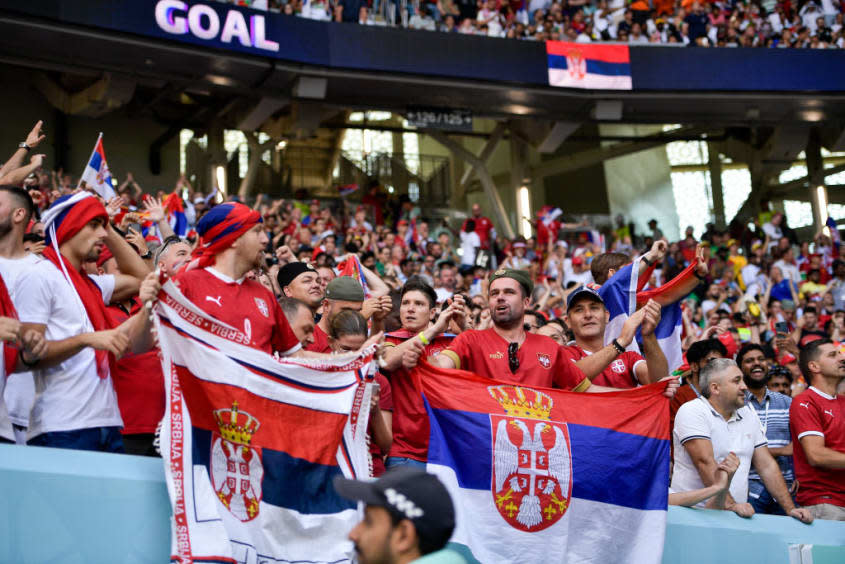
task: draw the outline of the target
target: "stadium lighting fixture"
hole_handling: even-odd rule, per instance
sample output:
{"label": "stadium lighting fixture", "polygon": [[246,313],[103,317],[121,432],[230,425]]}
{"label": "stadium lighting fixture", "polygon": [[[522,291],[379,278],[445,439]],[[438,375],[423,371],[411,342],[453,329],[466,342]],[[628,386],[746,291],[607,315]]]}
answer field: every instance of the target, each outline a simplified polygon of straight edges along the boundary
{"label": "stadium lighting fixture", "polygon": [[287,141],[285,140],[280,140],[276,146],[276,149],[280,151],[285,149],[287,145]]}
{"label": "stadium lighting fixture", "polygon": [[824,225],[828,212],[827,213],[828,200],[826,188],[823,184],[816,187],[816,201],[819,218],[818,216],[819,225]]}
{"label": "stadium lighting fixture", "polygon": [[217,197],[218,202],[221,202],[223,200],[223,196],[227,193],[226,173],[226,169],[224,165],[219,165],[215,167],[215,176],[219,190]]}
{"label": "stadium lighting fixture", "polygon": [[521,186],[517,192],[517,210],[519,218],[520,233],[526,238],[531,237],[532,231],[532,227],[530,219],[530,196],[528,186]]}

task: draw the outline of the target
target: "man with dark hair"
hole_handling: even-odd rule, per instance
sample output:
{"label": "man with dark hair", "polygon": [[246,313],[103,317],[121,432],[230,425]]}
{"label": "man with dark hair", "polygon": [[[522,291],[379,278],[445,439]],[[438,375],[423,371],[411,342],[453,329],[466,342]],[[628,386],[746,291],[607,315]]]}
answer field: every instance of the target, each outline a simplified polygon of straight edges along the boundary
{"label": "man with dark hair", "polygon": [[724,509],[733,511],[743,517],[751,517],[755,511],[748,501],[748,473],[753,465],[766,487],[788,515],[807,523],[814,519],[807,509],[796,507],[790,496],[779,467],[767,448],[767,442],[756,411],[746,405],[745,396],[746,388],[741,371],[734,361],[729,359],[715,359],[706,365],[699,375],[701,397],[685,404],[679,409],[673,430],[674,468],[670,493],[690,491],[713,485],[717,478],[718,462],[734,452],[740,461],[739,468],[731,482]]}
{"label": "man with dark hair", "polygon": [[525,330],[531,333],[537,333],[538,330],[547,323],[546,319],[538,311],[532,310],[525,311],[524,322],[523,321]]}
{"label": "man with dark hair", "polygon": [[[770,453],[776,458],[787,486],[791,488],[794,479],[792,463],[793,446],[790,438],[789,421],[790,397],[771,391],[767,387],[769,373],[764,348],[757,343],[747,343],[737,352],[737,362],[743,374],[743,378],[747,387],[746,396],[746,404],[755,409],[763,427]],[[749,474],[749,503],[753,506],[756,513],[784,515],[782,509],[766,489],[759,475],[753,469]]]}
{"label": "man with dark hair", "polygon": [[[621,388],[633,388],[640,384],[648,384],[656,382],[669,375],[666,360],[653,331],[660,319],[660,306],[652,300],[646,305],[627,319],[619,332],[610,344],[605,345],[605,331],[609,318],[609,313],[600,294],[588,286],[581,286],[567,296],[566,321],[575,336],[575,344],[562,348],[592,382],[602,386]],[[626,350],[640,327],[645,358],[636,352]]]}
{"label": "man with dark hair", "polygon": [[[399,314],[402,329],[385,334],[385,352],[383,358],[383,368],[391,384],[394,404],[393,441],[386,463],[387,468],[402,465],[411,465],[424,468],[427,458],[429,432],[428,419],[422,398],[415,386],[409,373],[402,365],[403,354],[417,342],[424,346],[423,353],[426,358],[434,357],[447,347],[455,335],[446,332],[453,319],[462,328],[466,323],[466,312],[464,298],[457,294],[439,314],[436,307],[437,299],[435,291],[419,277],[411,277],[401,290]],[[436,322],[432,322],[437,314]]]}
{"label": "man with dark hair", "polygon": [[[523,325],[524,314],[530,301],[533,285],[527,272],[515,270],[502,269],[494,272],[490,278],[488,297],[491,310],[492,325],[489,329],[465,331],[455,339],[449,347],[429,361],[435,365],[444,368],[456,368],[470,371],[484,377],[508,381],[529,386],[555,387],[580,392],[596,392],[615,391],[616,389],[594,385],[552,339],[525,331]],[[407,369],[416,366],[423,350],[420,345],[405,351],[403,363]],[[664,394],[670,398],[677,387],[677,380],[672,379]]]}
{"label": "man with dark hair", "polygon": [[714,359],[728,357],[728,351],[722,342],[715,338],[711,338],[694,342],[687,351],[686,357],[689,368],[689,375],[684,377],[684,381],[670,403],[670,429],[674,428],[674,422],[678,409],[684,404],[695,399],[701,395],[699,391],[699,376],[701,369]]}
{"label": "man with dark hair", "polygon": [[335,488],[342,497],[365,503],[364,518],[349,534],[349,539],[354,543],[358,561],[362,564],[403,564],[429,561],[428,554],[438,562],[466,562],[459,554],[449,551],[445,547],[455,527],[455,512],[449,493],[437,477],[420,469],[398,468],[389,471],[375,482],[352,480],[337,477],[334,481]]}
{"label": "man with dark hair", "polygon": [[767,383],[767,386],[769,390],[791,397],[791,387],[793,379],[792,374],[786,367],[775,365],[770,368],[769,373],[769,379]]}
{"label": "man with dark hair", "polygon": [[807,507],[815,517],[822,519],[845,520],[845,398],[836,394],[837,388],[845,377],[845,355],[838,346],[826,339],[811,342],[802,349],[800,355],[800,368],[811,386],[793,399],[790,411],[790,421],[794,453],[795,477],[801,483],[796,499]]}
{"label": "man with dark hair", "polygon": [[302,346],[308,348],[314,341],[314,334],[315,326],[313,314],[308,306],[303,302],[295,298],[285,297],[279,300],[282,311],[290,326]]}
{"label": "man with dark hair", "polygon": [[306,262],[293,261],[281,267],[277,273],[277,281],[284,296],[297,299],[311,309],[313,317],[323,302],[324,294],[319,274],[313,266]]}

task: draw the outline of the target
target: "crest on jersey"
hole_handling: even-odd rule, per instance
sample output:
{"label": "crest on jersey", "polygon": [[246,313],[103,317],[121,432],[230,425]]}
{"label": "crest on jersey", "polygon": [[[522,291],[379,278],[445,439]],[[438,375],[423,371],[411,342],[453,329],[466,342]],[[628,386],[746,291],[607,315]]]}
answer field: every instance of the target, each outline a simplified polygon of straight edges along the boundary
{"label": "crest on jersey", "polygon": [[615,359],[610,365],[611,370],[615,373],[620,374],[624,374],[626,371],[626,367],[624,362],[619,359]]}
{"label": "crest on jersey", "polygon": [[551,360],[548,354],[543,353],[539,353],[537,354],[538,360],[541,366],[547,369],[550,368],[551,364]]}
{"label": "crest on jersey", "polygon": [[550,420],[553,401],[550,396],[533,389],[507,385],[487,387],[490,394],[503,407],[505,415],[490,414],[493,443],[492,478],[491,489],[495,505],[502,518],[511,526],[524,532],[536,532],[547,528],[559,521],[569,507],[572,487],[572,470],[569,438],[567,424]]}
{"label": "crest on jersey", "polygon": [[261,485],[264,472],[261,458],[260,449],[250,447],[251,438],[260,426],[260,422],[247,412],[239,411],[237,400],[230,409],[214,410],[214,417],[220,431],[212,434],[210,465],[212,485],[219,499],[234,516],[243,522],[250,521],[258,515],[262,492]]}
{"label": "crest on jersey", "polygon": [[254,298],[257,306],[259,310],[264,317],[269,317],[269,309],[267,304],[264,299],[258,298]]}

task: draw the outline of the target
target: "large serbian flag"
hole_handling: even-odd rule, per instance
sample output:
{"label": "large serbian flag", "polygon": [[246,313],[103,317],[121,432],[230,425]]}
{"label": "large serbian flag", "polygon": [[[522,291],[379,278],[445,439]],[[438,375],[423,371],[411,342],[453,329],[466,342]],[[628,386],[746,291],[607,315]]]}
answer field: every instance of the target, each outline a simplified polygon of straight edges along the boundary
{"label": "large serbian flag", "polygon": [[632,90],[632,80],[629,47],[623,44],[591,44],[554,41],[546,41],[548,63],[549,85],[561,87],[607,90]]}
{"label": "large serbian flag", "polygon": [[166,385],[167,405],[160,436],[167,484],[173,510],[171,560],[179,563],[204,562],[348,562],[353,548],[346,536],[359,518],[355,504],[339,498],[331,485],[336,475],[361,478],[368,476],[366,432],[371,385],[359,385],[373,355],[363,358],[346,354],[316,366],[303,359],[279,359],[238,343],[248,340],[240,331],[212,319],[184,298],[172,282],[166,283],[156,306],[156,321]]}
{"label": "large serbian flag", "polygon": [[113,185],[113,180],[106,161],[105,153],[102,141],[102,132],[98,137],[91,155],[80,178],[80,186],[84,181],[88,187],[94,189],[98,195],[107,201],[116,196]]}
{"label": "large serbian flag", "polygon": [[669,484],[669,403],[662,395],[663,383],[609,394],[582,394],[546,388],[523,387],[461,371],[445,370],[422,364],[414,372],[423,393],[430,420],[430,438],[427,470],[437,475],[447,487],[456,506],[456,529],[451,541],[468,546],[478,560],[487,564],[521,562],[567,563],[659,563],[662,558]]}

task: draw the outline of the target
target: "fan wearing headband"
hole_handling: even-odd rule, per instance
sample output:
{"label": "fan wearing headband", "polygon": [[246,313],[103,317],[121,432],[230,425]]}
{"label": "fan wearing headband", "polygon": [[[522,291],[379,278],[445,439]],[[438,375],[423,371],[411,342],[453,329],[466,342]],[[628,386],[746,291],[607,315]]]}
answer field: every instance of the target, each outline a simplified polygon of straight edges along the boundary
{"label": "fan wearing headband", "polygon": [[[48,351],[43,359],[31,365],[38,392],[31,414],[28,438],[30,444],[88,450],[123,451],[119,430],[122,425],[111,375],[113,365],[132,343],[132,352],[144,352],[151,347],[148,316],[139,313],[117,327],[107,314],[106,305],[112,301],[125,299],[138,293],[149,270],[137,253],[109,224],[106,210],[99,200],[88,193],[82,192],[60,198],[43,214],[47,237],[46,260],[40,261],[22,275],[19,283],[27,289],[17,304],[21,320],[27,328],[35,329],[48,339]],[[85,261],[97,258],[103,243],[111,251],[123,275],[89,276],[82,271]]]}
{"label": "fan wearing headband", "polygon": [[206,213],[196,226],[200,241],[193,258],[184,271],[174,278],[180,290],[187,299],[209,315],[224,323],[242,330],[250,339],[249,346],[271,354],[277,352],[282,355],[315,356],[300,349],[301,345],[273,294],[257,281],[247,278],[248,272],[263,266],[265,250],[269,242],[260,213],[238,202],[227,202],[216,206]]}

